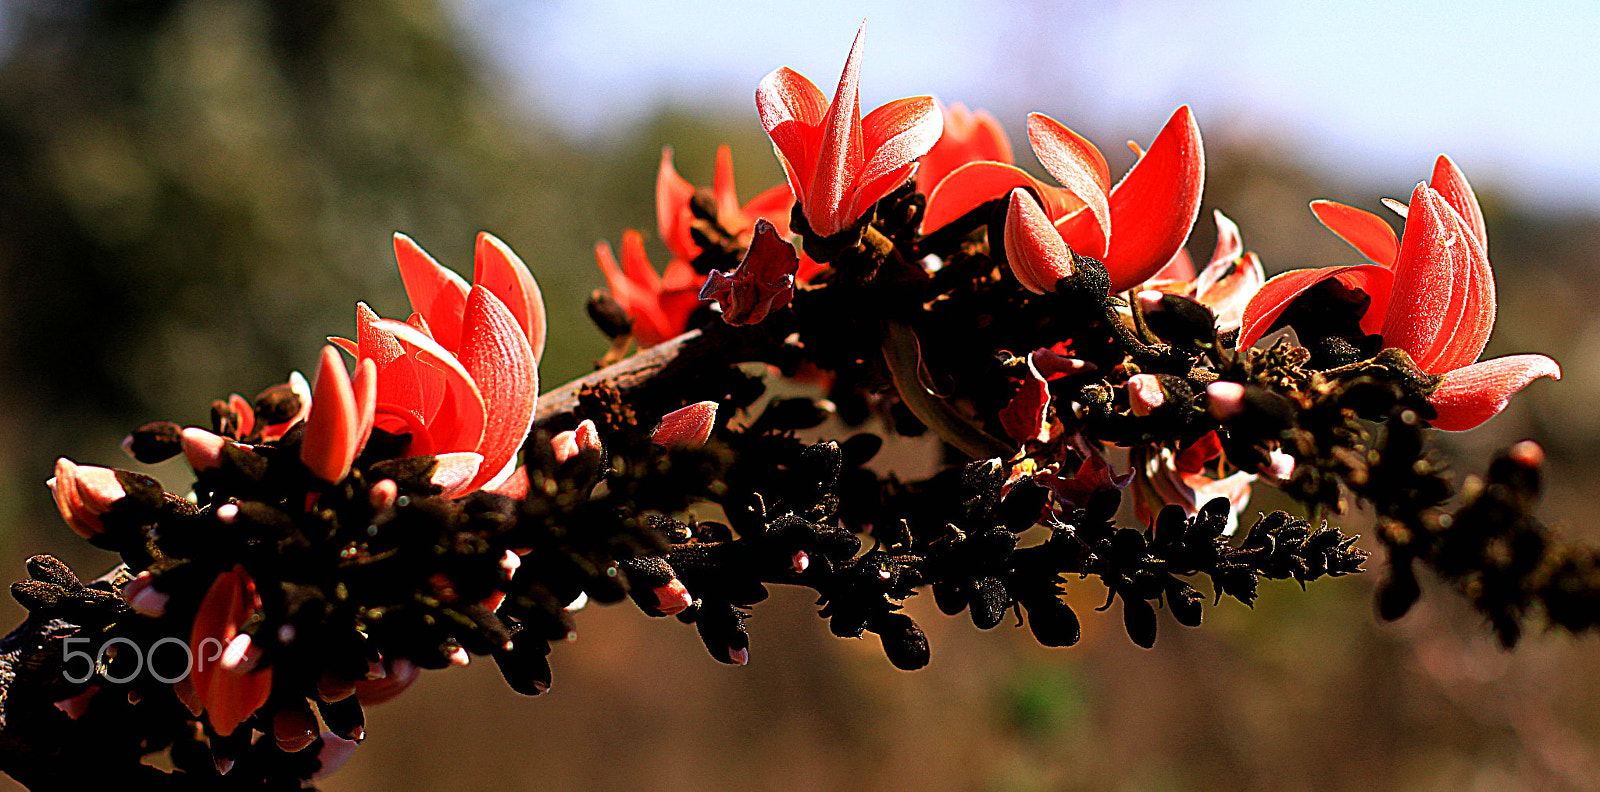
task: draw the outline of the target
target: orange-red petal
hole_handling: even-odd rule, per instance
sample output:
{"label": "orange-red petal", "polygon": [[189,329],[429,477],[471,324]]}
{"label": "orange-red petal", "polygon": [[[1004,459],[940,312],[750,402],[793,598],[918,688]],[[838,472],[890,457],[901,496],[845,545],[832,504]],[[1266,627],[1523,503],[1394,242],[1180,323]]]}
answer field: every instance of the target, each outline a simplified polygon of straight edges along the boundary
{"label": "orange-red petal", "polygon": [[791,190],[796,200],[804,201],[815,169],[821,137],[820,127],[829,109],[829,102],[814,83],[787,67],[781,67],[763,78],[756,91],[756,103],[759,117],[785,168]]}
{"label": "orange-red petal", "polygon": [[413,311],[424,316],[434,331],[436,340],[447,349],[454,350],[459,341],[459,332],[468,286],[457,274],[439,264],[407,235],[396,233],[394,239],[395,255],[405,289]]}
{"label": "orange-red petal", "polygon": [[867,211],[879,200],[909,179],[913,171],[907,168],[930,149],[939,139],[942,129],[942,116],[931,96],[900,98],[875,108],[862,121],[866,161],[857,179],[857,191],[852,203],[852,221]]}
{"label": "orange-red petal", "polygon": [[476,241],[474,276],[473,285],[486,288],[508,308],[529,341],[536,359],[542,357],[547,334],[547,319],[541,291],[527,265],[502,241],[487,232],[480,232]]}
{"label": "orange-red petal", "polygon": [[973,162],[959,167],[942,180],[929,197],[921,228],[923,235],[934,232],[987,202],[1006,198],[1013,189],[1020,187],[1032,191],[1049,218],[1059,218],[1082,208],[1086,205],[1069,191],[1037,180],[1025,171],[1012,165],[995,162]]}
{"label": "orange-red petal", "polygon": [[1238,348],[1246,349],[1258,341],[1296,298],[1316,284],[1335,277],[1346,286],[1364,291],[1372,300],[1360,326],[1366,333],[1376,332],[1374,325],[1381,324],[1390,300],[1391,285],[1394,275],[1388,268],[1376,265],[1349,265],[1343,266],[1295,270],[1277,275],[1267,281],[1250,301],[1244,312]]}
{"label": "orange-red petal", "polygon": [[1025,189],[1017,188],[1011,191],[1005,224],[1004,243],[1006,258],[1014,274],[1023,287],[1036,294],[1054,291],[1057,281],[1072,274],[1072,253],[1033,197]]}
{"label": "orange-red petal", "polygon": [[474,286],[468,298],[462,344],[458,357],[483,396],[486,421],[482,439],[475,450],[483,456],[483,463],[466,491],[480,487],[500,472],[514,456],[527,437],[535,409],[538,392],[537,363],[527,339],[521,332],[514,316],[497,297],[481,286]]}
{"label": "orange-red petal", "polygon": [[1505,408],[1511,396],[1538,378],[1547,376],[1559,380],[1562,375],[1559,365],[1547,356],[1535,354],[1525,354],[1492,359],[1445,372],[1443,382],[1428,399],[1439,415],[1432,425],[1440,429],[1459,431],[1476,427]]}
{"label": "orange-red petal", "polygon": [[408,323],[380,318],[375,324],[377,328],[391,333],[399,340],[418,367],[419,378],[434,380],[442,397],[433,413],[424,414],[434,453],[476,450],[483,436],[486,418],[484,397],[474,380],[454,354],[444,348],[430,336]]}
{"label": "orange-red petal", "polygon": [[307,419],[299,452],[300,459],[315,477],[330,483],[341,481],[349,472],[358,448],[365,439],[360,436],[361,414],[349,376],[336,347],[324,346],[314,387],[311,411]]}
{"label": "orange-red petal", "polygon": [[222,648],[230,644],[239,633],[239,629],[262,605],[251,578],[241,565],[234,568],[218,575],[209,588],[196,613],[190,636],[190,647],[194,654],[194,663],[190,677],[196,694],[216,732],[223,736],[229,735],[245,720],[266,703],[271,690],[272,671],[270,667],[243,672],[223,668],[219,660]]}
{"label": "orange-red petal", "polygon": [[1442,154],[1437,158],[1430,185],[1433,189],[1439,192],[1448,204],[1457,211],[1486,251],[1488,245],[1486,227],[1479,203],[1465,176],[1448,156]]}
{"label": "orange-red petal", "polygon": [[[1101,228],[1103,242],[1111,236],[1111,221],[1109,201],[1110,179],[1109,167],[1102,153],[1090,142],[1053,118],[1034,112],[1028,119],[1029,138],[1036,155],[1049,173],[1086,205]],[[1102,245],[1078,251],[1083,255],[1098,257],[1105,253]]]}
{"label": "orange-red petal", "polygon": [[1407,351],[1426,372],[1441,373],[1476,360],[1488,338],[1495,312],[1494,287],[1486,255],[1467,225],[1438,192],[1420,183],[1413,193],[1395,269],[1391,300],[1382,330],[1386,345]]}
{"label": "orange-red petal", "polygon": [[850,215],[851,201],[865,162],[863,126],[859,103],[859,80],[860,58],[864,42],[865,20],[853,43],[834,95],[820,126],[814,169],[807,184],[802,209],[813,230],[820,236],[831,236],[841,231],[857,218]]}
{"label": "orange-red petal", "polygon": [[690,231],[689,215],[686,209],[696,189],[678,174],[673,164],[673,150],[671,146],[664,146],[656,180],[656,207],[658,230],[661,238],[675,257],[687,260],[693,259],[699,253],[699,246],[694,243]]}
{"label": "orange-red petal", "polygon": [[1392,227],[1378,215],[1356,207],[1328,200],[1310,201],[1310,208],[1322,224],[1373,262],[1386,266],[1393,266],[1399,250],[1399,241]]}
{"label": "orange-red petal", "polygon": [[[1123,227],[1107,244],[1103,260],[1112,278],[1112,292],[1127,290],[1147,280],[1176,254],[1186,241],[1198,214],[1204,179],[1204,157],[1200,131],[1187,105],[1181,107],[1172,115],[1149,148],[1110,193],[1110,212],[1114,222],[1117,217],[1136,218],[1128,227]],[[1099,229],[1091,214],[1081,211],[1056,222],[1065,240],[1076,249],[1093,249],[1098,246]]]}

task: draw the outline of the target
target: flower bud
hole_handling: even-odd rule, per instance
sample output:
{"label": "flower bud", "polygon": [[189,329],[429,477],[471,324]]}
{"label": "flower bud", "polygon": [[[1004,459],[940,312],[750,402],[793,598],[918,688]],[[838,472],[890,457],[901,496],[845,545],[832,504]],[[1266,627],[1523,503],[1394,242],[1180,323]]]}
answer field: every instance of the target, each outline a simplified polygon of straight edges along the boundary
{"label": "flower bud", "polygon": [[1016,188],[1011,191],[1005,223],[1004,244],[1007,259],[1014,274],[1023,287],[1036,294],[1055,291],[1057,281],[1072,275],[1072,253],[1033,195],[1022,188]]}
{"label": "flower bud", "polygon": [[586,450],[592,450],[599,453],[603,448],[598,437],[598,431],[593,421],[586,418],[577,428],[558,433],[551,441],[552,449],[558,464],[564,463],[569,459]]}
{"label": "flower bud", "polygon": [[1245,386],[1239,383],[1222,381],[1209,384],[1206,389],[1206,408],[1211,417],[1219,421],[1226,421],[1242,413],[1244,409]]}
{"label": "flower bud", "polygon": [[80,466],[65,458],[59,458],[56,463],[55,476],[47,481],[61,516],[76,533],[86,539],[102,534],[106,530],[101,518],[116,503],[128,494],[112,469],[96,466]]}
{"label": "flower bud", "polygon": [[1147,416],[1166,404],[1167,397],[1158,378],[1154,375],[1142,373],[1130,378],[1127,383],[1128,397],[1131,411],[1137,416]]}
{"label": "flower bud", "polygon": [[714,426],[718,404],[714,401],[702,401],[671,412],[664,416],[652,433],[651,439],[655,444],[670,448],[678,447],[699,448],[706,443]]}

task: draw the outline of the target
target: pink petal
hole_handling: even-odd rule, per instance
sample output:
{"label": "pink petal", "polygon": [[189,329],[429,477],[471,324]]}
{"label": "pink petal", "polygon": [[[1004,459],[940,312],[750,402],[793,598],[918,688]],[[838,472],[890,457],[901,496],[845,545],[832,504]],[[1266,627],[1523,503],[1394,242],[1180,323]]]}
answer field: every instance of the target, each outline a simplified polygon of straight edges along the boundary
{"label": "pink petal", "polygon": [[652,443],[666,447],[683,447],[698,448],[706,443],[714,426],[718,404],[714,401],[702,401],[679,409],[666,414],[651,435]]}
{"label": "pink petal", "polygon": [[362,359],[358,365],[356,375],[352,381],[358,417],[358,432],[359,441],[355,451],[355,456],[359,456],[370,437],[371,432],[375,424],[376,412],[378,377],[375,362],[370,359]]}
{"label": "pink petal", "polygon": [[360,435],[361,416],[350,378],[337,349],[330,345],[324,347],[313,392],[312,408],[307,419],[299,452],[300,459],[314,476],[326,482],[337,483],[348,475],[358,447],[364,439]]}
{"label": "pink petal", "polygon": [[857,180],[857,193],[853,200],[852,211],[857,218],[865,213],[881,198],[900,186],[911,175],[906,168],[929,151],[939,139],[942,129],[942,115],[931,97],[922,96],[898,99],[881,105],[865,117],[862,122],[866,162]]}
{"label": "pink petal", "polygon": [[528,267],[504,242],[485,232],[480,232],[476,241],[474,285],[486,288],[508,308],[529,341],[536,359],[542,357],[547,334],[547,319],[541,291]]}
{"label": "pink petal", "polygon": [[390,332],[404,345],[419,367],[419,377],[439,380],[443,396],[436,412],[425,417],[435,453],[453,451],[476,450],[484,435],[485,421],[485,399],[478,386],[458,358],[425,333],[406,323],[381,318],[374,324],[380,329]]}
{"label": "pink petal", "polygon": [[430,479],[430,483],[441,488],[443,497],[453,498],[468,494],[479,487],[475,482],[484,477],[486,469],[491,476],[495,471],[488,469],[484,462],[484,457],[476,452],[449,452],[435,455],[436,465]]}
{"label": "pink petal", "polygon": [[686,211],[696,189],[678,174],[673,165],[673,150],[671,146],[664,146],[656,183],[656,207],[658,230],[661,238],[675,257],[689,260],[698,255],[699,246],[694,243],[689,229],[692,216]]}
{"label": "pink petal", "polygon": [[1105,254],[1104,242],[1111,236],[1111,212],[1109,203],[1110,175],[1106,160],[1097,147],[1058,121],[1040,113],[1029,115],[1028,130],[1033,149],[1047,171],[1087,206],[1100,228],[1099,245],[1090,245],[1078,251],[1083,255],[1099,257]]}
{"label": "pink petal", "polygon": [[1476,427],[1505,408],[1511,396],[1539,377],[1562,378],[1559,365],[1547,356],[1535,354],[1524,354],[1491,359],[1446,372],[1440,387],[1428,398],[1439,414],[1433,425],[1443,430],[1460,431]]}
{"label": "pink petal", "polygon": [[1382,330],[1386,345],[1407,351],[1422,369],[1439,374],[1475,360],[1486,342],[1494,317],[1493,282],[1486,255],[1457,213],[1444,200],[1440,194],[1422,183],[1414,191],[1395,270],[1391,299]]}
{"label": "pink petal", "polygon": [[1487,250],[1488,244],[1485,224],[1479,203],[1465,176],[1448,156],[1441,154],[1437,159],[1430,184],[1463,219],[1482,247]]}
{"label": "pink petal", "polygon": [[[1198,214],[1204,178],[1204,156],[1200,132],[1187,105],[1174,112],[1145,154],[1110,192],[1110,216],[1136,219],[1107,244],[1103,261],[1112,277],[1112,292],[1125,291],[1145,281],[1174,256],[1186,241]],[[1090,213],[1079,212],[1056,222],[1065,240],[1076,249],[1094,249],[1100,245],[1101,232]]]}
{"label": "pink petal", "polygon": [[1386,266],[1393,266],[1399,250],[1399,243],[1392,227],[1378,215],[1356,207],[1328,200],[1315,200],[1310,203],[1310,208],[1322,224],[1373,262]]}
{"label": "pink petal", "polygon": [[818,235],[826,237],[839,233],[860,215],[847,216],[865,161],[863,125],[859,105],[859,72],[865,25],[863,21],[846,62],[832,101],[823,120],[815,167],[801,204],[807,220]]}
{"label": "pink petal", "polygon": [[1026,364],[1026,375],[1014,397],[999,414],[1002,425],[1009,436],[1019,443],[1048,442],[1047,409],[1050,403],[1050,396],[1046,380],[1035,366],[1033,360],[1034,356],[1030,355]]}
{"label": "pink petal", "polygon": [[1336,278],[1348,287],[1361,290],[1371,297],[1372,301],[1361,324],[1365,332],[1375,332],[1371,325],[1375,322],[1381,322],[1390,299],[1391,284],[1394,274],[1388,268],[1377,265],[1350,265],[1344,266],[1295,270],[1278,275],[1267,281],[1250,301],[1243,314],[1241,333],[1238,343],[1238,349],[1248,348],[1258,341],[1296,298],[1315,285],[1331,278]]}
{"label": "pink petal", "polygon": [[[1245,251],[1239,226],[1219,210],[1214,210],[1213,217],[1217,232],[1216,244],[1208,268],[1223,262],[1230,262],[1241,257]],[[1197,292],[1202,287],[1197,284]],[[1215,276],[1208,279],[1215,280]]]}
{"label": "pink petal", "polygon": [[928,199],[921,227],[921,234],[931,233],[956,220],[987,202],[1006,198],[1013,189],[1021,187],[1032,191],[1049,217],[1062,217],[1086,206],[1068,190],[1043,183],[1017,167],[996,162],[973,162],[958,168],[940,182]]}
{"label": "pink petal", "polygon": [[1058,280],[1072,275],[1072,253],[1031,195],[1020,187],[1011,192],[1005,224],[1004,243],[1007,261],[1022,286],[1037,295],[1054,291]]}
{"label": "pink petal", "polygon": [[405,289],[413,311],[424,316],[437,333],[435,337],[444,348],[454,351],[459,341],[459,332],[468,286],[457,274],[439,264],[406,235],[396,233],[394,239],[395,255]]}
{"label": "pink petal", "polygon": [[[1240,328],[1248,305],[1265,283],[1264,271],[1257,256],[1253,253],[1245,253],[1242,257],[1232,262],[1222,261],[1209,266],[1197,282],[1196,300],[1211,309],[1216,315],[1218,333],[1225,333]],[[1227,272],[1220,279],[1208,280],[1213,274],[1213,270]]]}
{"label": "pink petal", "polygon": [[790,187],[796,199],[804,202],[816,167],[821,135],[820,127],[829,110],[829,102],[819,89],[808,79],[786,67],[781,67],[763,78],[756,91],[756,104],[761,122],[773,142],[786,171]]}
{"label": "pink petal", "polygon": [[475,450],[483,456],[483,463],[476,477],[467,487],[468,491],[479,487],[501,471],[527,438],[535,410],[538,392],[537,362],[532,349],[512,313],[497,297],[481,286],[474,286],[468,298],[459,360],[483,395],[486,422],[482,439]]}

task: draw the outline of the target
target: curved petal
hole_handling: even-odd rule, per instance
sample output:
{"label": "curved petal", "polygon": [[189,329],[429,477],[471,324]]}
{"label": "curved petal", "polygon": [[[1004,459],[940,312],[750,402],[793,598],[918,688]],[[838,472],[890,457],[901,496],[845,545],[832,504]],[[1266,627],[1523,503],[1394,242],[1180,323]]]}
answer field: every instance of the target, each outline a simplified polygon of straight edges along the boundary
{"label": "curved petal", "polygon": [[377,388],[380,400],[404,406],[421,414],[426,410],[427,403],[416,368],[400,343],[392,334],[376,328],[380,317],[365,304],[357,302],[357,346],[356,355],[358,360],[369,359],[375,363],[377,370]]}
{"label": "curved petal", "polygon": [[311,409],[306,421],[298,456],[312,474],[325,482],[336,483],[348,475],[358,447],[364,439],[359,434],[362,416],[349,375],[336,348],[330,345],[324,346],[314,387]]}
{"label": "curved petal", "polygon": [[942,116],[931,96],[898,99],[881,105],[866,116],[862,122],[866,161],[857,180],[857,194],[853,202],[859,216],[884,196],[901,185],[910,174],[900,172],[928,152],[940,138],[943,121]]}
{"label": "curved petal", "polygon": [[834,95],[821,126],[815,164],[801,207],[815,232],[824,237],[836,234],[852,223],[857,217],[847,215],[865,163],[863,124],[859,104],[859,71],[866,24],[864,20],[853,43]]}
{"label": "curved petal", "polygon": [[1476,427],[1505,408],[1511,396],[1538,378],[1547,376],[1559,380],[1561,376],[1560,366],[1549,357],[1535,353],[1491,359],[1446,372],[1441,386],[1428,398],[1439,414],[1433,425],[1443,430],[1460,431]]}
{"label": "curved petal", "polygon": [[[1055,119],[1040,113],[1032,113],[1028,120],[1029,138],[1036,155],[1049,173],[1086,205],[1100,227],[1102,242],[1111,238],[1111,222],[1109,201],[1110,179],[1109,168],[1103,154],[1091,143]],[[1099,250],[1091,247],[1079,251],[1084,255],[1099,257],[1105,253],[1102,245]]]}
{"label": "curved petal", "polygon": [[961,103],[955,103],[946,107],[935,98],[935,104],[940,109],[943,120],[943,130],[939,140],[921,159],[916,177],[919,191],[929,195],[942,179],[955,169],[970,162],[991,161],[1011,164],[1013,160],[1010,144],[997,120],[986,111],[969,112]]}
{"label": "curved petal", "polygon": [[1421,183],[1414,191],[1395,268],[1395,278],[1389,308],[1382,330],[1386,345],[1406,350],[1423,370],[1438,374],[1476,360],[1487,340],[1495,309],[1494,287],[1486,255],[1466,224],[1437,191]]}
{"label": "curved petal", "polygon": [[1439,192],[1448,204],[1457,211],[1486,251],[1488,245],[1486,227],[1479,203],[1465,176],[1448,156],[1441,154],[1437,159],[1430,184],[1432,188]]}
{"label": "curved petal", "polygon": [[740,212],[740,205],[737,198],[732,167],[731,148],[725,144],[718,147],[715,154],[712,193],[717,209],[719,217],[726,227],[728,220]]}
{"label": "curved petal", "polygon": [[998,413],[1001,423],[1008,435],[1019,444],[1030,442],[1046,442],[1048,438],[1047,410],[1051,401],[1047,383],[1034,364],[1031,354],[1027,359],[1025,376],[1012,400]]}
{"label": "curved petal", "polygon": [[669,331],[672,324],[662,309],[658,294],[650,293],[622,273],[608,243],[601,241],[595,247],[597,263],[601,269],[613,297],[633,321],[633,334],[642,346],[651,346],[675,335]]}
{"label": "curved petal", "polygon": [[[1166,264],[1185,243],[1198,215],[1204,179],[1204,156],[1200,132],[1188,106],[1181,106],[1171,117],[1148,149],[1110,193],[1111,218],[1135,218],[1108,243],[1103,260],[1111,276],[1113,293],[1137,286]],[[1100,232],[1090,214],[1081,211],[1056,223],[1064,239],[1078,251],[1097,248]]]}
{"label": "curved petal", "polygon": [[475,489],[498,473],[515,454],[527,437],[535,409],[538,392],[537,364],[532,349],[510,310],[494,295],[482,286],[474,286],[468,298],[462,344],[459,359],[483,395],[486,421],[481,442],[475,450],[483,457],[481,465],[465,491]]}
{"label": "curved petal", "polygon": [[1017,188],[1011,192],[1004,229],[1004,245],[1007,260],[1014,274],[1023,287],[1036,294],[1055,291],[1057,280],[1072,275],[1072,252],[1061,238],[1033,197],[1025,189]]}
{"label": "curved petal", "polygon": [[1393,273],[1389,269],[1376,265],[1349,265],[1342,266],[1295,270],[1277,275],[1267,281],[1250,301],[1244,312],[1238,349],[1246,349],[1259,340],[1296,298],[1315,285],[1331,278],[1337,278],[1348,287],[1361,290],[1373,299],[1361,324],[1363,330],[1370,333],[1375,322],[1382,321],[1390,296]]}
{"label": "curved petal", "polygon": [[1032,191],[1047,215],[1053,218],[1064,216],[1082,208],[1085,204],[1069,191],[1039,181],[1025,171],[1012,165],[995,162],[973,162],[962,166],[953,171],[934,188],[924,213],[920,233],[927,234],[940,229],[987,202],[1006,198],[1013,189],[1020,187]]}
{"label": "curved petal", "polygon": [[547,320],[541,291],[527,265],[503,241],[486,232],[480,232],[476,240],[475,263],[473,283],[489,290],[509,309],[529,341],[536,359],[542,357],[547,333]]}
{"label": "curved petal", "polygon": [[[1211,309],[1216,318],[1218,333],[1225,333],[1242,327],[1244,313],[1248,305],[1265,283],[1264,271],[1257,256],[1252,251],[1231,262],[1222,261],[1209,266],[1202,276],[1195,295],[1197,301]],[[1211,274],[1214,268],[1230,268],[1227,274],[1218,279],[1205,282],[1206,274]]]}
{"label": "curved petal", "polygon": [[419,377],[440,379],[443,396],[436,412],[424,416],[436,453],[454,451],[475,450],[482,439],[486,420],[484,397],[472,377],[455,356],[426,334],[409,324],[381,318],[375,323],[378,328],[391,333],[406,347],[408,355],[428,372],[419,371]]}
{"label": "curved petal", "polygon": [[759,194],[742,208],[743,221],[738,228],[726,227],[729,231],[741,234],[752,229],[756,220],[764,218],[770,221],[781,236],[788,237],[792,233],[789,220],[795,201],[794,195],[786,185],[779,185]]}
{"label": "curved petal", "polygon": [[468,287],[459,275],[439,264],[409,237],[397,232],[394,238],[394,249],[403,284],[413,311],[423,315],[435,330],[435,338],[445,349],[453,351],[459,342],[459,333]]}
{"label": "curved petal", "polygon": [[1378,215],[1356,207],[1328,200],[1315,200],[1309,203],[1311,210],[1322,224],[1373,262],[1386,266],[1393,266],[1399,250],[1399,241],[1392,227]]}
{"label": "curved petal", "polygon": [[220,660],[223,648],[233,644],[241,626],[262,606],[252,579],[242,566],[236,565],[230,570],[219,574],[209,587],[194,617],[190,637],[194,660],[190,680],[212,726],[220,736],[231,735],[237,727],[265,704],[271,690],[272,668],[245,671],[225,668]]}
{"label": "curved petal", "polygon": [[694,187],[677,173],[673,164],[673,150],[671,146],[664,146],[657,176],[655,197],[658,229],[661,238],[676,258],[693,259],[700,249],[693,241],[689,231],[689,219],[685,210],[695,191]]}
{"label": "curved petal", "polygon": [[[1238,225],[1219,210],[1214,210],[1213,215],[1214,223],[1217,229],[1217,237],[1213,254],[1208,264],[1208,268],[1221,262],[1230,262],[1243,256],[1245,251],[1242,241],[1242,236]],[[1197,285],[1197,291],[1203,289],[1203,285]]]}
{"label": "curved petal", "polygon": [[829,109],[828,100],[811,80],[786,67],[781,67],[763,78],[756,90],[756,104],[760,120],[785,166],[791,189],[797,200],[804,201],[816,166],[821,135],[821,125]]}

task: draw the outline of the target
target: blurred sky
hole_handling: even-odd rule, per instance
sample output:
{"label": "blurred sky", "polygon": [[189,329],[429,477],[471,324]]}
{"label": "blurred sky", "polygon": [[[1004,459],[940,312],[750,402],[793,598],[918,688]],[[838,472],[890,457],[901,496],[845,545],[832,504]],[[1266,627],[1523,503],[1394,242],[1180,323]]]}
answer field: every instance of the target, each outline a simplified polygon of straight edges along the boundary
{"label": "blurred sky", "polygon": [[1149,0],[1101,3],[813,0],[782,3],[709,0],[693,3],[453,0],[476,45],[503,68],[544,118],[584,137],[615,133],[667,102],[695,109],[745,112],[754,125],[753,89],[762,76],[781,64],[793,67],[831,93],[860,19],[869,19],[862,83],[864,109],[899,96],[924,93],[994,111],[1018,143],[1028,110],[1047,112],[1098,142],[1119,172],[1120,135],[1148,142],[1176,104],[1192,103],[1206,135],[1243,143],[1266,142],[1318,166],[1344,173],[1350,183],[1390,185],[1397,196],[1428,174],[1434,155],[1449,152],[1477,184],[1545,209],[1591,212],[1600,200],[1600,1],[1462,3],[1457,0],[1360,1],[1309,3]]}

